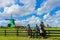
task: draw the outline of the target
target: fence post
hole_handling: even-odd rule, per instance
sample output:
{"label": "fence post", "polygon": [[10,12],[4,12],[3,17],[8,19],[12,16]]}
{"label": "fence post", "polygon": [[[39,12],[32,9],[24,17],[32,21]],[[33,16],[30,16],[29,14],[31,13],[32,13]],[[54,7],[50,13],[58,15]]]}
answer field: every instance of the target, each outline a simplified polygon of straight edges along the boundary
{"label": "fence post", "polygon": [[19,35],[18,32],[19,33],[17,29],[17,36]]}
{"label": "fence post", "polygon": [[5,37],[6,35],[6,29],[5,31]]}

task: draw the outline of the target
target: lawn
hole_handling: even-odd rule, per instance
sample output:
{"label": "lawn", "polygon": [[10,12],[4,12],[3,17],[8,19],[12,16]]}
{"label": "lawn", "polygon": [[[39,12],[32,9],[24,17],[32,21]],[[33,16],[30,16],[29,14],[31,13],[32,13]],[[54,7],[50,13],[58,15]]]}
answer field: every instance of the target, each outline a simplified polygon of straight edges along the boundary
{"label": "lawn", "polygon": [[40,38],[35,38],[23,37],[19,37],[13,36],[15,37],[11,36],[5,36],[7,37],[3,36],[0,36],[0,40],[60,40],[60,38],[59,37],[55,38],[57,37],[51,37],[46,39]]}

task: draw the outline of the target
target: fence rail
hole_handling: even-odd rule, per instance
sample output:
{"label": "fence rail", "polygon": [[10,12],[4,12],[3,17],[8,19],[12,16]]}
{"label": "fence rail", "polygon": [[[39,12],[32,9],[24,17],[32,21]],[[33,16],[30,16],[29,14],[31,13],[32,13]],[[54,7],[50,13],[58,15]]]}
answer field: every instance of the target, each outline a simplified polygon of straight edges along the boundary
{"label": "fence rail", "polygon": [[[27,31],[25,30],[0,30],[0,35],[5,35],[5,36],[10,35],[13,36],[11,35],[20,36],[27,36]],[[46,30],[47,36],[60,36],[60,30]],[[34,30],[32,30],[32,33],[34,33]]]}

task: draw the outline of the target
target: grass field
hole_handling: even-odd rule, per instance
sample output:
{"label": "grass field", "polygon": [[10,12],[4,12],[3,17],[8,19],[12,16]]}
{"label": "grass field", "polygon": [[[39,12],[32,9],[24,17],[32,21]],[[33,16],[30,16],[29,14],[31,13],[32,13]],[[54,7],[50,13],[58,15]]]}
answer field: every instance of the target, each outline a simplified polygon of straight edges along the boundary
{"label": "grass field", "polygon": [[60,37],[55,38],[57,37],[51,37],[46,39],[40,38],[35,38],[23,37],[18,37],[14,36],[13,38],[13,36],[9,36],[5,37],[6,36],[0,36],[0,40],[60,40]]}
{"label": "grass field", "polygon": [[[30,38],[24,33],[22,34],[20,33],[20,36],[17,37],[16,34],[14,35],[8,35],[10,34],[6,35],[8,36],[0,35],[0,40],[60,40],[60,37],[58,34],[59,37],[54,37],[56,36],[52,37],[50,35],[47,39],[39,38]],[[0,31],[1,32],[1,30],[7,30],[7,33],[10,29],[11,32],[14,32],[13,30],[18,30],[14,28],[0,28]],[[45,28],[45,30],[60,30],[60,28]],[[22,31],[27,29],[17,29],[21,31],[20,32]],[[33,31],[33,28],[32,29]],[[53,34],[52,33],[52,35],[53,35]],[[1,33],[0,33],[0,34],[1,34]],[[13,34],[14,34],[14,33],[13,33]]]}

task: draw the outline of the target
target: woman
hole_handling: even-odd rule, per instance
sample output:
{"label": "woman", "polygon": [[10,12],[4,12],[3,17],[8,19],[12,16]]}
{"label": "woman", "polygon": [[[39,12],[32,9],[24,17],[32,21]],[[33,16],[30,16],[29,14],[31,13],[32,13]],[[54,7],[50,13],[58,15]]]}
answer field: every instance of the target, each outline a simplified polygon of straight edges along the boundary
{"label": "woman", "polygon": [[28,36],[31,37],[32,37],[32,32],[31,31],[30,24],[28,24],[27,27]]}

